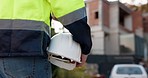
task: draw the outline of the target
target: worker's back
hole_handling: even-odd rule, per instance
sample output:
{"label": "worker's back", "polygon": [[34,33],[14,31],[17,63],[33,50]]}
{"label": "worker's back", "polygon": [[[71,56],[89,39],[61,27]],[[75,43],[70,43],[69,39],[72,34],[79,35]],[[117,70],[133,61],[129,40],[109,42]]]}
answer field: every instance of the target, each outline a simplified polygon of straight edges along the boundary
{"label": "worker's back", "polygon": [[[50,37],[50,30],[49,26],[50,22],[50,13],[52,12],[53,15],[68,29],[73,36],[73,39],[79,43],[80,43],[82,51],[82,53],[87,54],[89,53],[91,48],[92,43],[91,45],[90,29],[88,25],[87,25],[84,1],[82,0],[0,0],[0,42],[1,40],[0,47],[0,56],[30,56],[35,55],[39,56],[46,55],[46,49],[48,45],[49,47]],[[67,2],[65,5],[65,1]]]}
{"label": "worker's back", "polygon": [[33,55],[38,56],[46,54],[46,49],[49,44],[50,40],[49,35],[50,35],[49,31],[50,13],[51,10],[50,9],[49,3],[45,0],[0,0],[0,42],[0,56],[29,56]]}
{"label": "worker's back", "polygon": [[1,0],[0,3],[0,19],[16,19],[29,20],[42,21],[46,21],[47,24],[49,24],[50,8],[50,6],[48,2],[46,1],[48,0]]}

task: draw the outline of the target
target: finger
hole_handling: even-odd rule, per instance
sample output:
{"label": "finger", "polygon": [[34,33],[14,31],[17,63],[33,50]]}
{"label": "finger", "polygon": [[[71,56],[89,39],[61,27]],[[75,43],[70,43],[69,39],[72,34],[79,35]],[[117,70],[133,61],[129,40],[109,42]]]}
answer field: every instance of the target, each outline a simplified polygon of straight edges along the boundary
{"label": "finger", "polygon": [[80,67],[84,65],[81,63],[80,63],[76,65],[76,67]]}
{"label": "finger", "polygon": [[77,62],[76,67],[80,67],[84,65],[86,63],[82,62],[84,63],[78,63]]}

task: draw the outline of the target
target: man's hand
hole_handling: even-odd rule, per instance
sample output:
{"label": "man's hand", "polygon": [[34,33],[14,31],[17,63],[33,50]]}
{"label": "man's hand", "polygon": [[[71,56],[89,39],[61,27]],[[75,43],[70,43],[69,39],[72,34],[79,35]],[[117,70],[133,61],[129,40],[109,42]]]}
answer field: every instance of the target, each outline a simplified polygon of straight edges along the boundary
{"label": "man's hand", "polygon": [[76,67],[78,67],[82,66],[86,63],[87,57],[89,55],[86,55],[82,54],[81,57],[81,63],[77,63]]}

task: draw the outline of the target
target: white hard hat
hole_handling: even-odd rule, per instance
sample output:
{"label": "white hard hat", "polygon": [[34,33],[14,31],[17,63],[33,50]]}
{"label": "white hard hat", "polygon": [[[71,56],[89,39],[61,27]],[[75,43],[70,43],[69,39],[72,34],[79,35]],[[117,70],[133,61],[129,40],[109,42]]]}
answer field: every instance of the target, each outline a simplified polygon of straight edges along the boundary
{"label": "white hard hat", "polygon": [[72,39],[72,35],[69,33],[61,33],[59,34],[58,34],[52,37],[51,40],[49,48],[46,50],[48,50],[49,60],[51,63],[61,68],[63,68],[69,70],[73,70],[76,66],[76,62],[81,63],[80,61],[81,55],[81,49],[79,44]]}

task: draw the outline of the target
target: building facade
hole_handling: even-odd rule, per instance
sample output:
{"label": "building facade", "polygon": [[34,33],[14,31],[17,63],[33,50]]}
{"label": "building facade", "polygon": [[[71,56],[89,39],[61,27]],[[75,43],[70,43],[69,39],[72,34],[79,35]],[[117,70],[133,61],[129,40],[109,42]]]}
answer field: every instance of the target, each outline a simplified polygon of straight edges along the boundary
{"label": "building facade", "polygon": [[136,54],[136,47],[137,43],[135,39],[137,37],[144,39],[143,38],[143,26],[142,13],[133,11],[129,8],[123,4],[117,1],[113,2],[109,2],[106,0],[87,0],[86,2],[88,18],[89,25],[91,26],[92,36],[93,44],[92,51],[91,53],[95,55],[132,55]]}
{"label": "building facade", "polygon": [[123,4],[117,1],[113,2],[109,2],[106,0],[87,0],[86,3],[88,18],[88,22],[91,27],[91,31],[93,44],[91,54],[88,58],[88,63],[94,64],[94,66],[97,62],[98,66],[98,70],[100,74],[104,74],[108,76],[109,72],[114,64],[121,63],[138,63],[139,61],[138,59],[140,58],[141,60],[144,56],[144,40],[143,25],[142,12],[138,11],[134,11],[129,8]]}

